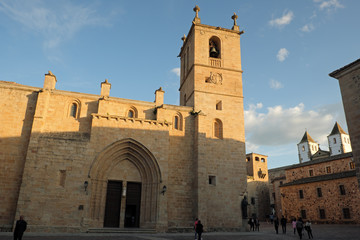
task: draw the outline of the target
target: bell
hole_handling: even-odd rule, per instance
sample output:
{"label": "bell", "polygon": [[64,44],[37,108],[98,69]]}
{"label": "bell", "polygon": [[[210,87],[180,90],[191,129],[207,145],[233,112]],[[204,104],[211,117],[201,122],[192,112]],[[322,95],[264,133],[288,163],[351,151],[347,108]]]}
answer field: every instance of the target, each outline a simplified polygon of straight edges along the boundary
{"label": "bell", "polygon": [[210,53],[217,54],[217,51],[215,47],[212,47],[210,51]]}

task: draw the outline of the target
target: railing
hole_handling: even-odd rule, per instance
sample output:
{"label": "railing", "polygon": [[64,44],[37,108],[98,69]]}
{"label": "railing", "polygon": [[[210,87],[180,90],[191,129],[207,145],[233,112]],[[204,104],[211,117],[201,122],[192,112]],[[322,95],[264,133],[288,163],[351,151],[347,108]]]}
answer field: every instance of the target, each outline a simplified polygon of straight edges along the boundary
{"label": "railing", "polygon": [[209,65],[215,67],[221,67],[221,59],[213,58],[209,58]]}

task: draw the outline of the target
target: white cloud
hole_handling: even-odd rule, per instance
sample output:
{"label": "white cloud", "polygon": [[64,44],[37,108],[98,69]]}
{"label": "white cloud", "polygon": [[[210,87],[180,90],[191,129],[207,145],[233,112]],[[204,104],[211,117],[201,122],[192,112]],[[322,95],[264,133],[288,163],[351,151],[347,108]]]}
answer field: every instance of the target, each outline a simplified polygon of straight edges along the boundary
{"label": "white cloud", "polygon": [[177,74],[175,75],[180,76],[180,68],[173,68],[171,71],[171,72]]}
{"label": "white cloud", "polygon": [[344,8],[344,6],[338,1],[340,0],[314,0],[314,2],[319,3],[321,4],[319,6],[320,10],[328,10],[333,9]]}
{"label": "white cloud", "polygon": [[273,79],[272,78],[269,82],[270,88],[275,89],[279,89],[284,87],[282,83]]}
{"label": "white cloud", "polygon": [[293,12],[291,11],[285,11],[283,14],[283,16],[279,18],[270,20],[269,23],[272,26],[278,27],[282,27],[289,24],[293,20],[294,16]]}
{"label": "white cloud", "polygon": [[278,51],[277,58],[280,62],[282,62],[288,57],[289,53],[289,52],[286,48],[282,48]]}
{"label": "white cloud", "polygon": [[248,110],[245,110],[245,121],[246,143],[253,148],[257,146],[278,146],[293,145],[296,149],[296,144],[300,141],[306,129],[315,141],[320,142],[322,149],[327,148],[327,136],[331,131],[336,121],[338,121],[343,128],[346,129],[346,124],[341,103],[337,104],[322,106],[314,110],[306,110],[304,104],[301,103],[294,107],[285,109],[281,106],[268,107],[266,112],[262,111],[263,104],[259,103],[256,105],[250,105]]}
{"label": "white cloud", "polygon": [[303,26],[300,30],[304,32],[310,32],[314,30],[315,29],[313,25],[314,24],[309,23],[311,24],[307,24]]}
{"label": "white cloud", "polygon": [[38,33],[44,37],[44,48],[52,48],[56,47],[61,43],[71,38],[83,28],[87,26],[102,25],[100,26],[108,25],[109,21],[98,16],[95,7],[75,5],[69,1],[62,1],[61,4],[50,6],[47,1],[0,1],[0,12],[4,12],[9,17],[23,26],[28,30]]}

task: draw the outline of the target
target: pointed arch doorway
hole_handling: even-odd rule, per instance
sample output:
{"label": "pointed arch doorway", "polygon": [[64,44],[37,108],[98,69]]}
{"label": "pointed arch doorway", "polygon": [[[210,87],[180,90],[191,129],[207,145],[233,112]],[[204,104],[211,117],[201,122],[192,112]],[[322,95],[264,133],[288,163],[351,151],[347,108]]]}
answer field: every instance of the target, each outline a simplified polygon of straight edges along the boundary
{"label": "pointed arch doorway", "polygon": [[95,159],[89,171],[91,187],[90,206],[90,217],[97,227],[117,227],[121,228],[128,227],[155,228],[157,223],[158,209],[159,185],[161,181],[161,174],[159,166],[154,156],[145,146],[133,139],[128,138],[116,142],[105,148]]}

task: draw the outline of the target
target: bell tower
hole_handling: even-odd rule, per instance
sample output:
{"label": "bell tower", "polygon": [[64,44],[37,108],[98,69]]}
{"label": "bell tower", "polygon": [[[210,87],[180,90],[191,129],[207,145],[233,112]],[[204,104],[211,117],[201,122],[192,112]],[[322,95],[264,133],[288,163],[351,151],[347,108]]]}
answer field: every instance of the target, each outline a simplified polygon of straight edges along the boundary
{"label": "bell tower", "polygon": [[[240,48],[240,37],[243,31],[239,31],[236,13],[232,17],[234,26],[230,29],[202,24],[199,15],[200,9],[197,5],[194,9],[195,16],[187,36],[182,37],[183,45],[179,55],[181,59],[180,89],[180,105],[193,107],[194,125],[194,161],[195,191],[194,196],[196,206],[194,208],[194,217],[198,217],[209,228],[244,228],[242,224],[240,204],[246,191],[246,167],[245,144],[242,75]],[[221,212],[215,212],[211,209],[221,209]]]}

